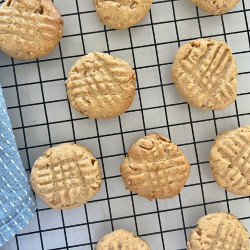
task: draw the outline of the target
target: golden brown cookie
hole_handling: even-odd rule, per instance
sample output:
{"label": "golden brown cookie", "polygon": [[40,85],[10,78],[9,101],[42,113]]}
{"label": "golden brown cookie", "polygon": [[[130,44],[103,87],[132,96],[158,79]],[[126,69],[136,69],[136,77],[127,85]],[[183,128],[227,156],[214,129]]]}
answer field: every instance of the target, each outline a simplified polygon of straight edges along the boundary
{"label": "golden brown cookie", "polygon": [[101,169],[98,162],[90,150],[83,146],[75,144],[69,144],[67,143],[51,148],[44,152],[43,156],[39,157],[34,164],[30,177],[30,183],[32,188],[42,201],[43,200],[50,208],[61,209],[68,209],[76,207],[88,202],[99,190],[101,185]]}
{"label": "golden brown cookie", "polygon": [[155,133],[152,133],[136,141],[130,148],[121,166],[121,174],[127,189],[144,197],[150,200],[155,199],[159,199],[170,198],[180,193],[186,182],[190,172],[190,166],[185,156],[176,144],[172,143],[168,138],[159,135]]}
{"label": "golden brown cookie", "polygon": [[187,250],[217,250],[221,249],[244,250],[249,250],[249,238],[248,233],[246,229],[236,216],[228,213],[222,212],[218,212],[216,213],[209,214],[199,219],[196,229],[192,230],[190,236],[189,240],[187,244]]}
{"label": "golden brown cookie", "polygon": [[231,192],[238,195],[246,196],[250,196],[250,126],[245,126],[237,129],[225,131],[216,137],[215,141],[211,149],[210,156],[210,164],[212,173],[218,185]]}
{"label": "golden brown cookie", "polygon": [[98,0],[94,0],[95,7],[100,20],[103,24],[111,28],[116,29],[125,29],[135,25],[141,21],[148,13],[154,0]]}
{"label": "golden brown cookie", "polygon": [[104,236],[98,243],[95,248],[95,250],[118,250],[122,249],[137,250],[151,250],[150,246],[148,245],[146,241],[143,240],[134,234],[125,230],[121,229],[113,232]]}
{"label": "golden brown cookie", "polygon": [[198,108],[215,110],[224,108],[233,103],[237,95],[237,79],[238,71],[234,57],[232,54],[231,50],[225,42],[211,39],[197,39],[199,40],[192,41],[180,47],[174,60],[172,71],[173,82],[174,82],[179,93],[189,104]]}
{"label": "golden brown cookie", "polygon": [[0,48],[3,52],[12,57],[22,59],[32,59],[48,55],[58,44],[61,38],[63,33],[62,29],[63,25],[63,21],[61,16],[57,9],[51,0],[7,0],[0,8]]}
{"label": "golden brown cookie", "polygon": [[74,64],[69,73],[67,82],[66,80],[68,97],[72,106],[78,111],[90,118],[101,118],[99,119],[112,118],[118,116],[126,111],[132,103],[135,95],[136,78],[134,70],[131,67],[129,63],[108,54],[94,52],[82,57]]}
{"label": "golden brown cookie", "polygon": [[220,15],[224,14],[232,9],[238,4],[240,0],[190,0],[192,3],[200,8],[204,11],[211,14],[212,15]]}

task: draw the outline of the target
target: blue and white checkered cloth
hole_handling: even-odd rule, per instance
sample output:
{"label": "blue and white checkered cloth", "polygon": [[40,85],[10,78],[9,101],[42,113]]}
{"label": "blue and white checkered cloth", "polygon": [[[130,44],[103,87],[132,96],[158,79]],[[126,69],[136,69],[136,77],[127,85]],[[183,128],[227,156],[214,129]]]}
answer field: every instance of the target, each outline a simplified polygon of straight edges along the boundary
{"label": "blue and white checkered cloth", "polygon": [[24,170],[21,159],[19,155],[9,118],[7,113],[7,109],[5,104],[1,86],[0,87],[0,247],[23,229],[29,222],[33,215],[36,207],[34,201],[34,197],[28,182],[27,176]]}

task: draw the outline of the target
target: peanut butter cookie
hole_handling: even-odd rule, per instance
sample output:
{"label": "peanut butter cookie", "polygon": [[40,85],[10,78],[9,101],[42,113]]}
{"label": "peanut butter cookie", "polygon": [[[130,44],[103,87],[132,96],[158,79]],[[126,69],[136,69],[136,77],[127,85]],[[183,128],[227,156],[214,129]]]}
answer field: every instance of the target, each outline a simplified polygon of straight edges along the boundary
{"label": "peanut butter cookie", "polygon": [[190,236],[189,240],[187,244],[187,250],[206,250],[210,249],[217,250],[222,249],[245,250],[249,250],[249,238],[247,230],[244,228],[243,224],[239,221],[237,217],[231,214],[223,212],[218,212],[216,213],[209,214],[199,219],[196,229],[192,230]]}
{"label": "peanut butter cookie", "polygon": [[200,8],[204,11],[211,14],[212,15],[221,15],[226,13],[235,7],[240,1],[241,0],[190,0],[192,3]]}
{"label": "peanut butter cookie", "polygon": [[34,164],[30,177],[30,182],[31,186],[40,199],[44,201],[49,207],[57,209],[68,209],[76,207],[88,202],[100,189],[101,181],[101,169],[98,162],[89,149],[83,146],[75,144],[61,144],[61,145],[48,149]]}
{"label": "peanut butter cookie", "polygon": [[82,57],[74,64],[69,73],[67,82],[66,80],[68,97],[72,106],[78,111],[90,118],[100,118],[98,119],[113,118],[118,116],[126,111],[132,103],[135,95],[136,77],[134,71],[128,63],[120,59],[107,54],[95,52]]}
{"label": "peanut butter cookie", "polygon": [[144,197],[150,200],[155,199],[159,199],[170,198],[180,193],[186,182],[190,172],[190,166],[185,156],[176,144],[172,143],[169,139],[154,133],[152,133],[136,141],[131,147],[121,166],[121,174],[127,189]]}
{"label": "peanut butter cookie", "polygon": [[122,249],[137,250],[151,250],[151,249],[147,243],[143,240],[134,234],[125,230],[121,229],[113,232],[104,236],[98,243],[96,246],[95,250],[118,250]]}
{"label": "peanut butter cookie", "polygon": [[100,20],[103,24],[111,28],[116,29],[125,29],[135,25],[141,21],[145,17],[149,11],[154,0],[98,0],[94,0],[95,7]]}
{"label": "peanut butter cookie", "polygon": [[0,48],[3,52],[12,57],[22,59],[32,59],[48,55],[58,44],[62,37],[63,31],[62,32],[63,22],[62,17],[51,0],[7,0],[0,8]]}
{"label": "peanut butter cookie", "polygon": [[225,42],[211,39],[197,39],[199,40],[192,41],[180,47],[177,53],[173,64],[172,73],[173,80],[180,95],[190,104],[198,108],[215,110],[224,108],[233,103],[237,96],[237,79],[238,71],[234,57],[232,54],[231,50]]}
{"label": "peanut butter cookie", "polygon": [[218,185],[231,192],[238,195],[246,196],[250,196],[250,126],[245,126],[237,129],[225,131],[216,137],[215,141],[211,149],[210,156],[210,164],[212,173]]}

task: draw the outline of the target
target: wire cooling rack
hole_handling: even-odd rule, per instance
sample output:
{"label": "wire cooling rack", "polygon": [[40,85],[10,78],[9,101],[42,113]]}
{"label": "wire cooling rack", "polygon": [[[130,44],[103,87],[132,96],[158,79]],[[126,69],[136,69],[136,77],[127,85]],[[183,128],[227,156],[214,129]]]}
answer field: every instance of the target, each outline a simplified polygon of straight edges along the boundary
{"label": "wire cooling rack", "polygon": [[[36,158],[49,147],[65,142],[75,142],[90,147],[97,157],[103,168],[102,189],[89,203],[78,208],[66,211],[50,210],[37,197],[38,207],[37,212],[29,225],[11,241],[0,249],[5,250],[75,249],[87,250],[94,249],[96,242],[105,234],[119,228],[124,228],[137,234],[149,242],[153,250],[173,249],[185,249],[187,239],[191,229],[195,227],[197,220],[205,214],[217,211],[231,212],[237,216],[250,232],[250,197],[240,197],[226,192],[215,183],[209,170],[208,159],[210,148],[216,135],[226,129],[232,129],[250,123],[250,36],[249,32],[250,12],[250,1],[242,0],[233,11],[221,17],[210,16],[190,4],[188,0],[155,0],[149,15],[138,25],[130,29],[121,31],[108,29],[99,22],[95,12],[92,0],[54,0],[65,21],[63,39],[54,52],[45,58],[31,61],[15,60],[0,53],[0,78],[21,156],[28,175]],[[231,47],[239,68],[238,101],[223,111],[204,111],[189,107],[177,93],[171,79],[171,64],[179,45],[200,37],[210,37],[227,41]],[[83,55],[93,51],[104,51],[130,62],[137,74],[137,89],[135,99],[130,109],[118,118],[106,120],[94,120],[83,117],[73,110],[68,103],[64,84],[68,71],[75,61]],[[120,164],[130,145],[140,137],[153,131],[158,132],[176,142],[186,154],[191,165],[191,174],[181,194],[171,199],[154,201],[150,202],[125,190],[119,171]]]}

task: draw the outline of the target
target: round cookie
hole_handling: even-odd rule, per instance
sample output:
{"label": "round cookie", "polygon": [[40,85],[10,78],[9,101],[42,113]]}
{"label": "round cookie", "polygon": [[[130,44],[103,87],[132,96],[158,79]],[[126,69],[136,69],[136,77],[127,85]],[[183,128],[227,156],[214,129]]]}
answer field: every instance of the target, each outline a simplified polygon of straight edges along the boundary
{"label": "round cookie", "polygon": [[101,169],[98,162],[90,150],[83,146],[75,144],[69,144],[67,143],[51,148],[44,152],[43,156],[39,157],[34,164],[30,177],[30,183],[32,188],[42,201],[43,200],[50,208],[61,209],[68,209],[77,207],[87,202],[99,191],[101,184]]}
{"label": "round cookie", "polygon": [[250,196],[250,126],[245,126],[237,129],[225,131],[216,137],[215,141],[211,149],[210,156],[210,164],[212,173],[217,184],[227,190],[237,195]]}
{"label": "round cookie", "polygon": [[180,193],[186,182],[190,172],[190,166],[185,156],[176,144],[172,143],[169,139],[154,133],[152,133],[136,141],[130,148],[121,166],[121,174],[127,189],[148,199],[148,200],[170,198]]}
{"label": "round cookie", "polygon": [[121,229],[113,232],[104,236],[98,243],[95,248],[95,250],[117,250],[121,249],[140,250],[151,250],[150,246],[148,245],[146,241],[143,240],[134,234],[125,230]]}
{"label": "round cookie", "polygon": [[63,25],[63,21],[61,16],[57,9],[51,0],[7,0],[0,8],[0,48],[3,52],[12,57],[22,59],[32,59],[48,55],[58,44],[61,38],[63,33],[62,29]]}
{"label": "round cookie", "polygon": [[209,214],[199,219],[196,229],[192,230],[189,239],[187,243],[187,250],[206,250],[211,249],[216,250],[222,249],[245,250],[249,250],[249,238],[247,230],[244,228],[243,224],[239,221],[237,217],[231,214],[223,212],[219,212],[215,213]]}
{"label": "round cookie", "polygon": [[111,28],[116,29],[126,29],[137,24],[146,16],[149,11],[154,0],[112,0],[108,1],[104,0],[94,0],[95,7],[100,20],[103,24]]}
{"label": "round cookie", "polygon": [[238,4],[240,0],[190,0],[192,3],[200,8],[204,11],[212,15],[221,15],[226,13],[232,9]]}
{"label": "round cookie", "polygon": [[199,40],[192,41],[180,47],[174,60],[172,71],[172,78],[178,92],[189,104],[198,108],[216,110],[225,108],[234,102],[237,96],[237,79],[238,71],[234,57],[232,54],[231,50],[225,42],[211,39],[197,39]]}
{"label": "round cookie", "polygon": [[113,118],[118,116],[126,111],[132,103],[135,95],[136,79],[135,73],[129,63],[108,54],[94,52],[80,58],[73,66],[70,71],[66,82],[68,97],[72,106],[78,111],[90,118],[97,118],[102,119],[109,118]]}

